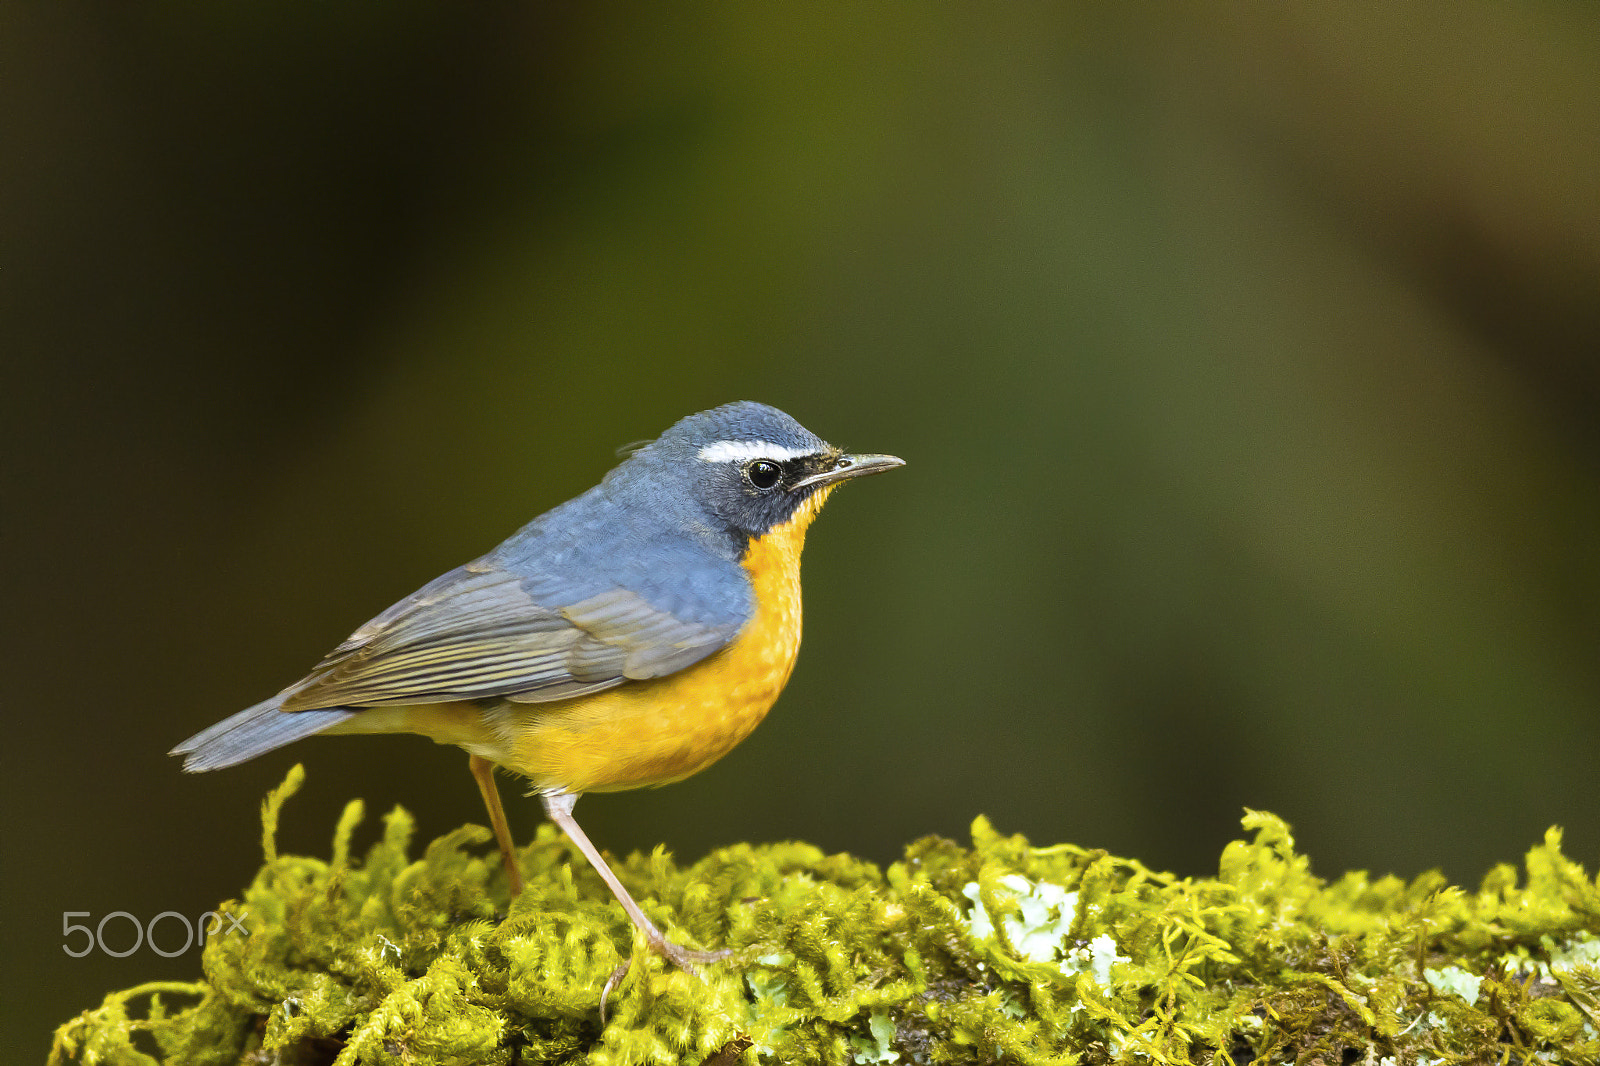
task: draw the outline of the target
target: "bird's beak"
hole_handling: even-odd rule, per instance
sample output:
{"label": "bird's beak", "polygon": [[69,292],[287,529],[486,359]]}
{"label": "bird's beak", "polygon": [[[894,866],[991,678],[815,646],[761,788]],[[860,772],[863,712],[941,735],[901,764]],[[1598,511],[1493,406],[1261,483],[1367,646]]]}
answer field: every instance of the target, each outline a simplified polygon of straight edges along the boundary
{"label": "bird's beak", "polygon": [[828,468],[792,484],[791,489],[833,484],[845,480],[879,473],[905,465],[905,461],[897,456],[878,454],[845,454],[837,457]]}

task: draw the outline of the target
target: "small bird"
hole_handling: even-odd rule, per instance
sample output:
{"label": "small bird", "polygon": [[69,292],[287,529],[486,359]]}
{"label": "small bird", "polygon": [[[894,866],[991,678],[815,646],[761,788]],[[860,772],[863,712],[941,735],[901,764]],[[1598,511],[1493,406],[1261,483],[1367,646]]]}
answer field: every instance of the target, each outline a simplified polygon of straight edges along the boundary
{"label": "small bird", "polygon": [[742,400],[686,417],[610,471],[599,485],[533,520],[491,552],[432,581],[359,628],[298,682],[178,744],[186,772],[202,772],[238,764],[312,734],[411,732],[466,749],[515,896],[523,885],[493,774],[496,765],[530,780],[546,811],[593,864],[653,950],[688,970],[727,953],[691,950],[669,941],[646,916],[572,817],[579,794],[668,784],[703,770],[745,738],[772,707],[793,670],[801,638],[800,558],[807,527],[840,482],[904,465],[892,455],[844,453],[771,406]]}

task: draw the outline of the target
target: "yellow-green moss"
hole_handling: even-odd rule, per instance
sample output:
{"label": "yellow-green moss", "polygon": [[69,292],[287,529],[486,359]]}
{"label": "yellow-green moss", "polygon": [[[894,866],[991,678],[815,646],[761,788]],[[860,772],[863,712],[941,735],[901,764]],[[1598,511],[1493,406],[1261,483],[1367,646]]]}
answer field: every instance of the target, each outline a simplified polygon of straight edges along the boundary
{"label": "yellow-green moss", "polygon": [[[248,913],[249,936],[218,936],[205,945],[203,981],[149,984],[115,994],[58,1030],[51,1063],[654,1063],[1247,1063],[1600,1063],[1600,889],[1562,853],[1556,829],[1526,857],[1526,878],[1501,865],[1473,892],[1428,873],[1411,882],[1351,873],[1330,884],[1313,877],[1280,818],[1249,811],[1243,822],[1254,837],[1225,847],[1217,878],[1179,879],[1103,853],[1066,845],[1038,849],[977,819],[971,848],[934,837],[915,842],[889,870],[802,844],[727,847],[684,869],[662,852],[629,858],[618,870],[657,922],[678,941],[736,952],[698,979],[647,954],[599,879],[551,826],[520,853],[527,889],[508,911],[505,880],[482,827],[463,826],[409,858],[412,819],[400,808],[387,815],[384,837],[357,862],[348,845],[363,809],[353,801],[338,824],[330,861],[276,853],[276,811],[303,779],[298,766],[263,806],[265,864],[242,898],[218,908]],[[600,1019],[600,992],[629,949],[633,964]]]}

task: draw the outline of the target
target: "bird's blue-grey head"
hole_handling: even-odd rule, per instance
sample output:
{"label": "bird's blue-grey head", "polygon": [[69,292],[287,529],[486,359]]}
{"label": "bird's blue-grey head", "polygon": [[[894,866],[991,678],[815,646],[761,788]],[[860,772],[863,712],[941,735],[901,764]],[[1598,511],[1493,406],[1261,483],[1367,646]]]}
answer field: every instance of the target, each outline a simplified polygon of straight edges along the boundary
{"label": "bird's blue-grey head", "polygon": [[904,464],[894,456],[845,453],[818,437],[781,410],[751,401],[739,401],[685,417],[636,453],[611,475],[620,479],[648,479],[660,489],[670,488],[692,500],[697,511],[719,531],[746,543],[789,521],[816,492],[846,479],[882,471]]}

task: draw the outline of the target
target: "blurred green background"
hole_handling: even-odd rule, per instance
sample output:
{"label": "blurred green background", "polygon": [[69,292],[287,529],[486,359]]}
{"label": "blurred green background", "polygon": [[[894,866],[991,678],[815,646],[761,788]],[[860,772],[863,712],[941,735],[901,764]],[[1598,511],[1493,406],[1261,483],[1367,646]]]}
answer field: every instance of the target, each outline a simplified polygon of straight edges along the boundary
{"label": "blurred green background", "polygon": [[[978,812],[1037,841],[1106,847],[1182,873],[1210,873],[1245,804],[1286,816],[1321,872],[1443,870],[1470,883],[1560,822],[1581,861],[1600,859],[1594,767],[1600,746],[1600,9],[1586,3],[1409,5],[708,5],[13,3],[0,7],[0,355],[4,408],[4,1021],[7,1045],[41,1055],[50,1029],[115,986],[198,973],[199,955],[66,958],[61,913],[196,914],[238,891],[256,869],[258,798],[300,759],[310,784],[287,810],[283,841],[320,855],[346,798],[412,809],[426,837],[483,815],[462,754],[409,737],[313,740],[231,771],[187,778],[163,752],[191,732],[280,688],[370,615],[599,479],[620,444],[655,435],[681,415],[739,397],[773,402],[837,444],[907,456],[908,469],[840,492],[810,537],[806,646],[789,692],[753,738],[706,774],[661,791],[586,798],[578,813],[600,846],[620,852],[664,843],[686,859],[728,842],[799,837],[886,863],[919,834],[963,835]],[[509,803],[519,840],[535,831],[536,803]]]}

